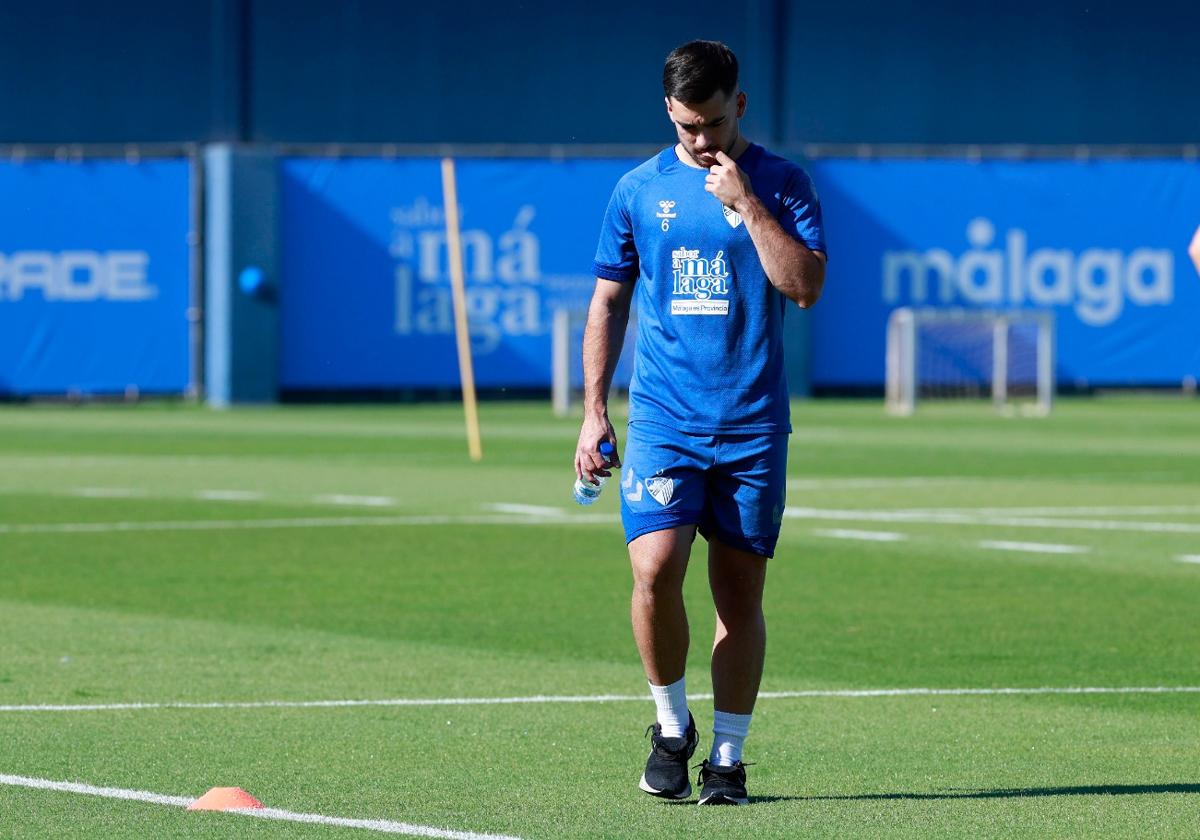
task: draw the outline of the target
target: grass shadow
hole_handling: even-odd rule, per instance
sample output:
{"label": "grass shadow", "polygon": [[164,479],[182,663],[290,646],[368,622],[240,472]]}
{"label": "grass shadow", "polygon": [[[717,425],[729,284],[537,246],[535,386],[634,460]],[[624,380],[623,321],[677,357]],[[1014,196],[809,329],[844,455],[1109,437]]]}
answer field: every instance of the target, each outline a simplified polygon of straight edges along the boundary
{"label": "grass shadow", "polygon": [[1200,794],[1200,784],[1173,783],[1153,785],[1107,785],[977,790],[951,789],[947,791],[926,793],[908,792],[841,795],[781,797],[752,797],[752,801],[768,802],[786,800],[831,801],[914,800],[981,799],[1031,798],[1059,796],[1099,796],[1165,794]]}
{"label": "grass shadow", "polygon": [[[766,804],[778,802],[858,801],[988,799],[1032,798],[1062,796],[1104,796],[1170,794],[1200,794],[1200,783],[1169,783],[1154,785],[1107,785],[977,790],[951,789],[941,792],[912,792],[874,793],[843,795],[750,795],[750,804]],[[695,797],[680,800],[662,800],[664,804],[676,806],[695,804]]]}

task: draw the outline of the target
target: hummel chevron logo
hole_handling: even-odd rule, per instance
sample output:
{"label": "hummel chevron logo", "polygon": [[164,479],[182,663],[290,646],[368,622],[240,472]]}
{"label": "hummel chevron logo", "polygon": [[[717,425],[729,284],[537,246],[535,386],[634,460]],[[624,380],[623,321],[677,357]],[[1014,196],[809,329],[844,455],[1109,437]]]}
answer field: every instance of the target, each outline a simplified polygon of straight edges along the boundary
{"label": "hummel chevron logo", "polygon": [[636,489],[630,490],[634,485],[635,481],[634,470],[630,467],[625,467],[623,471],[624,475],[622,482],[622,486],[625,491],[624,495],[627,500],[631,502],[640,502],[643,497],[643,484],[639,481],[636,482]]}

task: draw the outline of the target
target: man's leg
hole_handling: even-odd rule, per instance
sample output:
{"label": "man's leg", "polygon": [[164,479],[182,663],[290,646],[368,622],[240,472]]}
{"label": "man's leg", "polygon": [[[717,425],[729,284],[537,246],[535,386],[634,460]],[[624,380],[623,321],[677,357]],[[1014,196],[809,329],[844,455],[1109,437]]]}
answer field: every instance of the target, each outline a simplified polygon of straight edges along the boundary
{"label": "man's leg", "polygon": [[698,522],[702,519],[706,491],[705,466],[711,459],[712,437],[686,435],[657,423],[630,423],[622,470],[621,493],[622,520],[629,551],[633,580],[631,611],[633,633],[656,708],[656,722],[652,727],[651,750],[639,788],[662,798],[681,799],[691,795],[689,762],[698,744],[698,735],[688,708],[684,675],[689,645],[689,629],[683,597],[683,583]]}
{"label": "man's leg", "polygon": [[[716,612],[716,630],[711,664],[714,693],[714,740],[709,762],[714,768],[735,768],[740,781],[721,794],[716,784],[713,801],[745,801],[741,769],[742,745],[748,731],[762,675],[766,644],[766,630],[762,602],[768,559],[773,555],[783,515],[786,494],[787,434],[730,435],[720,438],[720,459],[710,474],[709,516],[700,526],[709,540],[709,576]],[[702,804],[710,790],[706,783]]]}
{"label": "man's leg", "polygon": [[704,763],[701,775],[703,786],[699,801],[700,805],[748,803],[745,770],[741,761],[743,744],[748,732],[761,678],[765,656],[766,632],[762,608],[762,597],[767,565],[766,557],[731,547],[710,536],[709,561],[710,584],[717,613],[716,630],[711,665],[714,690],[714,739],[708,760]]}
{"label": "man's leg", "polygon": [[750,719],[762,674],[762,661],[767,652],[767,624],[762,615],[762,586],[767,577],[767,557],[735,548],[708,536],[708,580],[716,607],[716,636],[713,642],[713,747],[699,774],[704,786],[700,794],[700,805],[744,805],[751,801],[746,791],[746,773],[742,758],[742,745],[750,731]]}
{"label": "man's leg", "polygon": [[694,524],[648,533],[635,539],[628,545],[634,580],[631,609],[633,631],[647,678],[653,686],[667,686],[683,678],[689,644],[689,631],[682,591],[684,578],[695,532]]}
{"label": "man's leg", "polygon": [[687,704],[684,674],[689,642],[689,632],[682,591],[682,587],[695,529],[693,524],[646,533],[630,542],[629,548],[634,580],[631,608],[633,630],[657,711],[657,723],[653,726],[652,747],[639,787],[645,792],[668,799],[685,799],[692,793],[688,764],[699,740]]}
{"label": "man's leg", "polygon": [[709,550],[709,579],[716,609],[716,629],[711,665],[715,710],[746,716],[752,713],[762,676],[766,644],[766,628],[762,608],[762,600],[768,560],[763,556],[734,548],[710,537]]}

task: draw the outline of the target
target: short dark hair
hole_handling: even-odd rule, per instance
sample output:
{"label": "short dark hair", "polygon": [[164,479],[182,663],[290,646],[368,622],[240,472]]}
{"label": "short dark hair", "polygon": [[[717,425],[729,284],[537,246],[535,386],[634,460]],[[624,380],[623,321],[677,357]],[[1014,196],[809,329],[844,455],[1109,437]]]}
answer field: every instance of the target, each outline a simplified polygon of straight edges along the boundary
{"label": "short dark hair", "polygon": [[716,41],[694,40],[676,48],[667,57],[663,73],[663,85],[666,96],[685,103],[697,103],[706,101],[719,91],[728,96],[738,87],[738,64],[736,56],[725,44]]}

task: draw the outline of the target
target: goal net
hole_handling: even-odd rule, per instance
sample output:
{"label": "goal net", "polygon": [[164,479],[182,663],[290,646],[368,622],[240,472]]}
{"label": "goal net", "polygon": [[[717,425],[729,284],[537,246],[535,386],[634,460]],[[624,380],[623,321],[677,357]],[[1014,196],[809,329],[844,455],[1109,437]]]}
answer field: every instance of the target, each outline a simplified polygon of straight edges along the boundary
{"label": "goal net", "polygon": [[[582,308],[562,308],[555,310],[552,323],[552,399],[555,415],[567,416],[582,397],[583,383],[582,343],[587,320],[587,310]],[[633,373],[637,326],[636,310],[631,310],[620,357],[613,376],[610,395],[627,394]]]}
{"label": "goal net", "polygon": [[1002,413],[1049,414],[1055,389],[1054,356],[1054,321],[1053,312],[907,308],[894,309],[887,324],[886,405],[891,414],[912,415],[918,400],[937,399],[968,399],[989,400]]}

